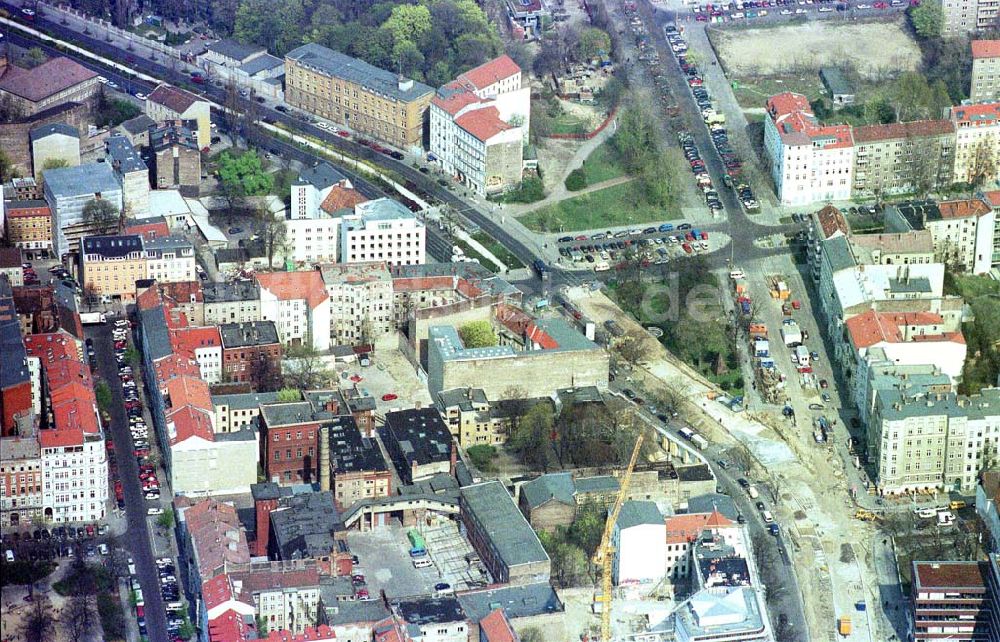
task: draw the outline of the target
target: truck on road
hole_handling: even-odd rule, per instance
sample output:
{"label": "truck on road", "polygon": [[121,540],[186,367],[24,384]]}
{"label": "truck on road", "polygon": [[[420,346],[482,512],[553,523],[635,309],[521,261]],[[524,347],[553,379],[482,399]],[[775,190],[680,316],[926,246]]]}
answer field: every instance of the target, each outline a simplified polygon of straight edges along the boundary
{"label": "truck on road", "polygon": [[80,316],[81,323],[84,325],[93,325],[106,323],[107,319],[105,313],[95,312],[89,313],[81,313]]}

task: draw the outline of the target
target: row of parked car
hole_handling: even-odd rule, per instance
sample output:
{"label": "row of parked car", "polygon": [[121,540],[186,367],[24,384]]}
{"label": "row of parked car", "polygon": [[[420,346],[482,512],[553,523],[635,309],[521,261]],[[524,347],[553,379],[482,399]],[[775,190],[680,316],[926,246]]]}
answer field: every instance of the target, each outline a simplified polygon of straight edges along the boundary
{"label": "row of parked car", "polygon": [[[167,632],[171,642],[179,642],[183,639],[180,634],[186,620],[183,609],[174,561],[167,556],[156,560],[161,593],[166,609]],[[147,636],[146,611],[145,600],[134,567],[130,559],[131,587],[135,595],[136,615],[139,631],[142,636]]]}
{"label": "row of parked car", "polygon": [[[727,186],[735,189],[744,208],[749,212],[759,211],[759,204],[750,186],[739,180],[742,174],[743,161],[731,146],[723,115],[716,111],[709,92],[704,86],[704,80],[696,65],[688,60],[686,54],[687,46],[682,36],[673,25],[665,25],[664,34],[673,51],[681,72],[685,75],[691,93],[702,114],[703,120],[708,128],[715,150],[726,170],[725,182]],[[722,209],[722,205],[713,186],[693,137],[689,132],[680,132],[677,137],[699,185],[706,197],[706,203],[714,213]]]}

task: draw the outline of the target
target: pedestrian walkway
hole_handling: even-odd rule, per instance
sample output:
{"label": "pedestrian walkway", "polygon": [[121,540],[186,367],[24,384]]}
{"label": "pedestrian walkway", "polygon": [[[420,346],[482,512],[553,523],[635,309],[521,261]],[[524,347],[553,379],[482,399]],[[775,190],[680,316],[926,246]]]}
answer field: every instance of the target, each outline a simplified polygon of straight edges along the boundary
{"label": "pedestrian walkway", "polygon": [[549,194],[546,198],[530,204],[519,206],[516,211],[512,206],[511,213],[515,216],[521,216],[550,205],[569,199],[633,181],[634,177],[626,175],[606,180],[577,191],[570,191],[566,189],[564,184],[560,184],[558,189]]}

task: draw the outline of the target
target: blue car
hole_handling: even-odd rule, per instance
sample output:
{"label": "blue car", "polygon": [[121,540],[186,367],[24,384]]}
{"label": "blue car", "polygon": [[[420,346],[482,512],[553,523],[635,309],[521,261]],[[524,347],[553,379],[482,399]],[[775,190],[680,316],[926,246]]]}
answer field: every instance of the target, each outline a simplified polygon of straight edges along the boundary
{"label": "blue car", "polygon": [[668,232],[673,230],[674,229],[674,225],[669,223],[665,223],[661,225],[660,224],[659,228],[659,232]]}

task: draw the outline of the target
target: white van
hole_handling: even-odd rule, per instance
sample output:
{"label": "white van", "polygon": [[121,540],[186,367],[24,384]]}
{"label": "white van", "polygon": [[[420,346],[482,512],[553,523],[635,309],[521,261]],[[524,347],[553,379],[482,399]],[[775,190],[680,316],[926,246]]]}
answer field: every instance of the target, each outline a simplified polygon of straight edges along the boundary
{"label": "white van", "polygon": [[413,566],[418,569],[430,567],[434,564],[427,556],[422,558],[414,559],[412,562]]}
{"label": "white van", "polygon": [[755,499],[759,498],[759,493],[755,487],[755,486],[751,485],[747,487],[747,492],[750,498]]}
{"label": "white van", "polygon": [[610,270],[610,264],[606,261],[600,261],[595,264],[593,268],[595,272],[601,272]]}
{"label": "white van", "polygon": [[766,510],[762,512],[762,516],[765,523],[772,523],[774,520],[772,515],[770,511]]}
{"label": "white van", "polygon": [[730,279],[736,280],[745,278],[745,274],[742,269],[738,268],[734,268],[736,269],[731,270],[729,275]]}

